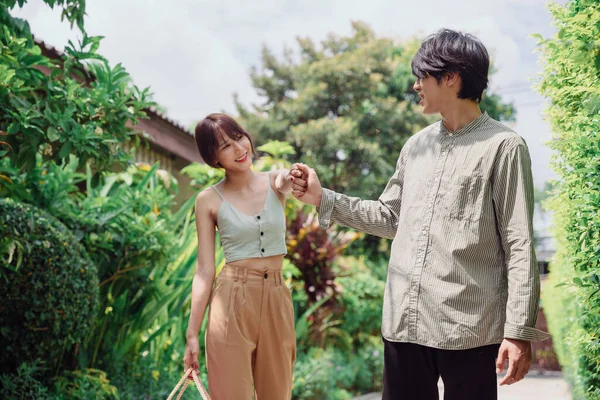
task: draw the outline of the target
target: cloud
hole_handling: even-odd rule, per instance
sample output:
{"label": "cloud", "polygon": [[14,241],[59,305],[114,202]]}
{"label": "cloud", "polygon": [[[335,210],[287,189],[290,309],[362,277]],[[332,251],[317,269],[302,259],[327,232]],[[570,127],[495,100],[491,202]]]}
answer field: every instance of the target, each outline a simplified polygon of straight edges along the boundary
{"label": "cloud", "polygon": [[[427,5],[414,1],[382,0],[359,1],[337,0],[308,0],[301,2],[289,0],[229,0],[216,2],[209,0],[88,0],[86,28],[90,34],[106,36],[99,51],[113,63],[122,62],[140,87],[151,86],[157,101],[167,108],[169,115],[187,125],[211,112],[223,110],[233,112],[232,92],[238,92],[243,103],[257,102],[258,98],[250,83],[249,68],[260,65],[260,52],[264,43],[279,54],[285,45],[295,48],[297,36],[310,37],[316,41],[323,40],[331,31],[341,35],[351,32],[350,20],[361,20],[370,24],[378,34],[401,39],[417,34],[424,36],[445,26],[477,34],[490,51],[498,72],[492,79],[492,87],[501,88],[525,82],[539,70],[533,50],[535,43],[528,35],[533,32],[551,33],[545,0],[499,0],[492,3],[478,0],[430,1]],[[42,39],[60,48],[74,35],[65,23],[60,24],[60,14],[37,2],[29,1],[24,9],[14,12],[30,21],[34,33]],[[537,108],[529,107],[520,112],[517,126],[535,132],[536,137],[529,140],[533,157],[539,157],[547,165],[547,152],[536,138],[550,138],[549,130]],[[541,100],[531,90],[507,96],[518,104]],[[545,168],[539,175],[544,180],[552,174]]]}

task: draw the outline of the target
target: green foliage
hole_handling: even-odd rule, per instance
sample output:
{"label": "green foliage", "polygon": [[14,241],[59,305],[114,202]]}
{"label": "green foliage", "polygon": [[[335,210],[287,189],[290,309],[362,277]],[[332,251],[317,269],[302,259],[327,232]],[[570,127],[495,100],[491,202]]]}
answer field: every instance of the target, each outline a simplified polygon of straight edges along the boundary
{"label": "green foliage", "polygon": [[330,399],[348,400],[352,398],[351,393],[339,387],[337,378],[344,367],[344,363],[335,365],[335,350],[331,348],[326,349],[312,348],[305,354],[299,354],[295,367],[292,394],[292,400],[307,400]]}
{"label": "green foliage", "polygon": [[[5,141],[12,149],[9,155],[12,165],[23,171],[30,171],[35,168],[37,156],[59,163],[69,160],[71,154],[77,156],[82,167],[88,160],[93,161],[96,171],[110,169],[115,162],[123,162],[129,159],[122,145],[138,134],[130,127],[137,124],[138,119],[146,116],[144,109],[152,105],[148,89],[140,90],[132,84],[130,76],[119,64],[111,68],[107,61],[97,53],[101,37],[88,37],[84,31],[82,40],[76,44],[69,42],[61,60],[54,60],[42,55],[41,49],[34,43],[28,29],[19,31],[14,24],[3,25],[0,31],[0,101],[0,131],[6,132]],[[80,13],[74,8],[85,5],[84,1],[68,1],[71,13]],[[66,2],[46,1],[53,4],[61,4]],[[8,12],[4,8],[0,13]]]}
{"label": "green foliage", "polygon": [[294,149],[290,144],[286,142],[274,141],[270,141],[256,149],[259,151],[265,152],[275,159],[282,159],[286,155],[295,155],[296,153]]}
{"label": "green foliage", "polygon": [[[63,218],[69,221],[71,228],[81,237],[86,248],[93,254],[99,270],[101,301],[101,312],[96,320],[93,334],[89,337],[86,349],[92,365],[102,365],[114,357],[122,357],[127,350],[134,350],[139,342],[141,332],[134,326],[142,318],[136,317],[155,297],[160,290],[153,282],[155,274],[166,269],[169,263],[178,256],[175,252],[178,229],[186,222],[182,214],[173,215],[170,209],[174,196],[165,188],[165,182],[155,166],[147,171],[133,166],[126,172],[106,175],[97,187],[87,186],[86,196],[69,215],[63,214]],[[88,170],[88,182],[91,174]]]}
{"label": "green foliage", "polygon": [[292,400],[350,399],[358,394],[381,390],[382,386],[383,364],[383,346],[380,336],[374,336],[367,339],[364,346],[352,352],[332,347],[324,348],[311,348],[307,352],[299,354],[295,367]]}
{"label": "green foliage", "polygon": [[224,177],[224,170],[214,168],[206,164],[192,163],[182,169],[181,173],[188,175],[191,179],[191,185],[200,188],[211,186],[221,181]]}
{"label": "green foliage", "polygon": [[[89,332],[94,320],[97,303],[98,284],[97,269],[83,248],[64,225],[47,213],[28,205],[0,198],[0,222],[1,254],[7,261],[1,271],[0,290],[3,294],[0,307],[0,321],[3,350],[0,355],[0,366],[12,369],[24,361],[28,362],[38,358],[42,358],[51,369],[50,374],[61,370],[64,355],[68,355],[73,345],[80,343]],[[15,252],[19,253],[19,257],[14,257]]]}
{"label": "green foliage", "polygon": [[339,299],[343,306],[343,312],[340,317],[343,322],[343,329],[352,337],[354,341],[359,343],[367,337],[380,335],[383,297],[385,282],[374,277],[370,274],[365,272],[343,277],[338,277],[336,281],[340,286],[342,295]]}
{"label": "green foliage", "polygon": [[[147,272],[148,278],[138,290],[133,299],[120,302],[106,317],[106,326],[112,329],[120,328],[122,333],[111,345],[111,357],[104,357],[104,363],[114,385],[118,388],[121,399],[155,398],[160,399],[166,397],[183,372],[182,360],[186,342],[185,332],[190,313],[191,301],[191,288],[197,257],[197,238],[195,229],[193,209],[195,197],[191,197],[179,210],[169,217],[167,226],[172,235],[169,253],[174,256],[167,263],[159,264],[152,263]],[[196,165],[188,167],[187,172],[196,182],[202,182],[206,185],[214,184],[219,177],[214,175],[209,171]],[[215,261],[218,272],[224,266],[224,258],[222,248],[217,244]],[[199,336],[203,338],[206,327],[206,317]],[[200,354],[204,354],[204,342],[200,340]],[[201,378],[206,384],[206,372],[201,370]],[[129,314],[132,303],[136,305],[136,311]],[[189,390],[184,398],[191,398],[193,391]],[[166,217],[168,212],[166,208],[160,214]],[[202,176],[203,171],[210,172],[210,176]],[[119,327],[120,323],[126,324],[123,328]],[[201,190],[206,186],[200,186],[197,191]]]}
{"label": "green foliage", "polygon": [[557,135],[551,144],[557,154],[554,160],[554,166],[561,179],[555,183],[556,196],[548,202],[555,218],[558,252],[552,265],[550,279],[544,289],[543,300],[556,350],[566,375],[573,386],[574,399],[599,399],[600,395],[600,216],[600,113],[600,24],[600,3],[594,0],[572,0],[563,5],[552,5],[551,9],[558,32],[554,37],[547,39],[538,36],[544,60],[545,70],[540,89],[553,103],[547,114]]}
{"label": "green foliage", "polygon": [[327,295],[333,295],[336,290],[334,281],[335,275],[333,268],[334,260],[341,254],[348,244],[357,238],[356,232],[347,232],[335,231],[335,227],[325,230],[321,229],[315,212],[308,213],[299,212],[294,220],[288,222],[288,234],[287,239],[288,253],[287,257],[301,272],[304,280],[305,288],[310,300],[314,302],[319,300]]}
{"label": "green foliage", "polygon": [[83,371],[77,370],[68,372],[63,376],[58,378],[54,385],[55,393],[59,399],[72,400],[85,399],[94,400],[110,400],[119,399],[118,393],[116,387],[112,386],[106,375],[106,373],[100,370],[88,369]]}
{"label": "green foliage", "polygon": [[4,374],[0,375],[0,398],[7,400],[49,400],[52,398],[49,394],[49,389],[39,379],[44,375],[43,370],[40,366],[38,360],[34,360],[30,363],[22,363],[16,371],[16,374]]}
{"label": "green foliage", "polygon": [[[310,330],[311,334],[306,338],[308,342],[323,347],[334,342],[343,347],[349,348],[352,340],[346,331],[338,326],[342,323],[335,314],[339,307],[335,297],[339,289],[335,281],[334,261],[357,236],[355,232],[349,232],[335,231],[335,226],[323,231],[319,226],[315,212],[298,211],[294,219],[288,221],[288,228],[287,243],[288,253],[286,257],[293,263],[300,272],[311,310],[308,316],[312,326]],[[301,319],[301,325],[296,324],[302,331],[308,331],[307,321]]]}

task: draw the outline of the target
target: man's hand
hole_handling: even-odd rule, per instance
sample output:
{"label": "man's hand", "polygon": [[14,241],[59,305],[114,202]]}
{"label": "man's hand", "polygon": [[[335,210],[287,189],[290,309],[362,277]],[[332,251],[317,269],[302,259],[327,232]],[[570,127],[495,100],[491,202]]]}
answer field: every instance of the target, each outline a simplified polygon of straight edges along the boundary
{"label": "man's hand", "polygon": [[292,194],[298,199],[307,204],[310,204],[319,207],[321,202],[322,190],[321,184],[315,171],[304,164],[298,163],[293,165],[291,172],[294,177],[292,185]]}
{"label": "man's hand", "polygon": [[514,339],[504,339],[500,347],[496,363],[496,373],[502,372],[506,359],[508,359],[508,369],[506,374],[500,382],[500,386],[505,385],[510,385],[523,379],[530,369],[532,358],[531,342]]}

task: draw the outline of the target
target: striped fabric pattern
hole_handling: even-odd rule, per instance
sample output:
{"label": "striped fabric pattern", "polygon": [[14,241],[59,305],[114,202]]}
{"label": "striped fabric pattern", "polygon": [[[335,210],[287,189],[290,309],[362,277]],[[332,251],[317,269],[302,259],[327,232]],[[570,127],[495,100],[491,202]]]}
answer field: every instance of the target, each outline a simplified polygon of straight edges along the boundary
{"label": "striped fabric pattern", "polygon": [[441,349],[467,349],[501,342],[505,338],[528,340],[545,340],[550,335],[535,328],[538,308],[540,282],[533,244],[533,185],[529,152],[523,139],[510,129],[484,114],[458,131],[449,132],[441,121],[426,128],[410,138],[401,151],[395,172],[377,201],[359,199],[324,189],[318,213],[321,227],[325,229],[333,222],[375,235],[393,239],[383,305],[382,334],[389,341],[408,342]]}

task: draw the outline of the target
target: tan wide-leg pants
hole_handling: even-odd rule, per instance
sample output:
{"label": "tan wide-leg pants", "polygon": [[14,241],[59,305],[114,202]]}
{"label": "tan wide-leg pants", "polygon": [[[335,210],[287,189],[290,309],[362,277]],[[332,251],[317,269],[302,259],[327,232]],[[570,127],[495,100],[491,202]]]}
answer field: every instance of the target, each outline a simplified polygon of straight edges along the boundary
{"label": "tan wide-leg pants", "polygon": [[206,336],[206,355],[210,395],[213,400],[251,400],[254,386],[257,400],[290,400],[291,394],[293,368],[296,355],[296,344],[294,326],[293,304],[289,290],[283,282],[281,270],[258,270],[226,265],[217,279],[211,298]]}

